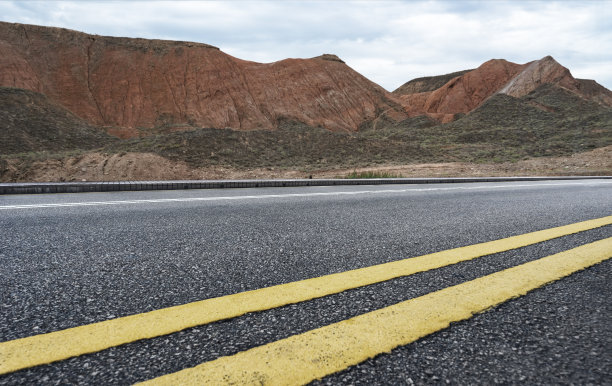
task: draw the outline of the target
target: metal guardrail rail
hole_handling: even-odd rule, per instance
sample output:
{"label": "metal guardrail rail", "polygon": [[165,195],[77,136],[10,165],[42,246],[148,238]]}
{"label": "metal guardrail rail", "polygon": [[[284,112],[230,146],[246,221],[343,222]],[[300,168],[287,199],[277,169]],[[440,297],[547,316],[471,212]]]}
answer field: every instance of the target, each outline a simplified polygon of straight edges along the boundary
{"label": "metal guardrail rail", "polygon": [[362,185],[411,184],[467,183],[478,182],[506,182],[529,181],[603,179],[612,179],[612,176],[543,176],[541,177],[473,177],[451,178],[386,178],[364,179],[279,179],[257,180],[181,180],[159,181],[127,181],[105,182],[90,182],[0,183],[0,194],[33,194],[126,191],[168,190],[201,189],[254,188],[263,187],[292,187],[315,186]]}

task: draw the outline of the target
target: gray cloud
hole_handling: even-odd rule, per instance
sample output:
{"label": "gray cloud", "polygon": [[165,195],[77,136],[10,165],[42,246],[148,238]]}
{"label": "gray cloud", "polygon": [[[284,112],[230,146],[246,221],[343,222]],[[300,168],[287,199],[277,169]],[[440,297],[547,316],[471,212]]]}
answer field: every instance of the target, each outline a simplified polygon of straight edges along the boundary
{"label": "gray cloud", "polygon": [[197,41],[214,45],[234,56],[249,60],[268,62],[290,57],[310,57],[325,53],[335,53],[360,73],[391,91],[414,77],[440,74],[474,67],[491,58],[502,58],[521,63],[551,55],[571,70],[574,76],[593,79],[612,89],[612,4],[608,1],[464,1],[311,1],[307,2],[281,1],[184,1],[180,2],[110,1],[0,1],[0,18],[4,21],[57,26],[96,34]]}

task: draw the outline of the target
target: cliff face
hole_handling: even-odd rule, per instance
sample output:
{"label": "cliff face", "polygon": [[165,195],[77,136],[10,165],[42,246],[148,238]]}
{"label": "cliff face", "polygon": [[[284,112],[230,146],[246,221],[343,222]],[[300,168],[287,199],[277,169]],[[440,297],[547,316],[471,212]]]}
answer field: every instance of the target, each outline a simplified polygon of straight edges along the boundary
{"label": "cliff face", "polygon": [[268,64],[262,64],[237,59],[209,45],[195,43],[95,36],[64,29],[5,23],[0,23],[0,86],[21,88],[41,93],[92,124],[115,127],[115,132],[123,136],[133,135],[136,127],[147,128],[165,125],[245,129],[274,129],[280,120],[289,119],[337,131],[355,131],[363,122],[372,121],[382,114],[399,120],[406,117],[394,96],[356,72],[335,56],[327,55],[310,59],[290,59]]}

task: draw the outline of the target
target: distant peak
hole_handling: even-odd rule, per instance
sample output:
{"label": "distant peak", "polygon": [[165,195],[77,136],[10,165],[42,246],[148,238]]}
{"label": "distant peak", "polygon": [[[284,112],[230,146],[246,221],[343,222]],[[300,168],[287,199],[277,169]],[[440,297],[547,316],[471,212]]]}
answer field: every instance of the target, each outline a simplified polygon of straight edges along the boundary
{"label": "distant peak", "polygon": [[342,63],[346,63],[337,56],[333,54],[323,54],[319,56],[318,56],[312,59],[320,59],[329,61],[333,61]]}
{"label": "distant peak", "polygon": [[489,63],[510,63],[505,59],[497,58],[493,58],[483,63],[483,65]]}
{"label": "distant peak", "polygon": [[508,82],[498,93],[506,94],[517,98],[528,94],[544,84],[554,84],[560,86],[573,92],[579,91],[579,83],[574,79],[569,70],[556,61],[552,56],[548,55],[539,60],[532,61],[523,65],[524,69],[515,77]]}
{"label": "distant peak", "polygon": [[548,55],[532,63],[537,63],[541,65],[546,64],[546,65],[561,66],[561,64],[555,60],[552,56]]}
{"label": "distant peak", "polygon": [[491,59],[479,65],[479,69],[496,68],[505,68],[517,66],[517,64],[509,61],[505,59]]}

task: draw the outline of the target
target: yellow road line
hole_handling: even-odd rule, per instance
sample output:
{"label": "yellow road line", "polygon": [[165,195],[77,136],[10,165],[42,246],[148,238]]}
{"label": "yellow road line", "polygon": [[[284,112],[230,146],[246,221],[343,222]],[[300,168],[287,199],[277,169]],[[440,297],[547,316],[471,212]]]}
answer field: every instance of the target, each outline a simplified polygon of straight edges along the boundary
{"label": "yellow road line", "polygon": [[80,355],[95,352],[139,340],[161,336],[189,328],[239,316],[249,312],[261,311],[341,292],[347,290],[445,266],[491,254],[497,253],[612,224],[612,215],[601,218],[478,244],[383,264],[265,288],[200,301],[53,332],[0,343],[0,374],[7,373]]}
{"label": "yellow road line", "polygon": [[612,237],[527,263],[372,312],[229,356],[220,358],[203,364],[141,383],[148,385],[194,385],[249,384],[288,385],[303,384],[347,368],[360,362],[448,327],[450,323],[470,318],[473,314],[481,312],[510,299],[523,295],[534,289],[612,257]]}

